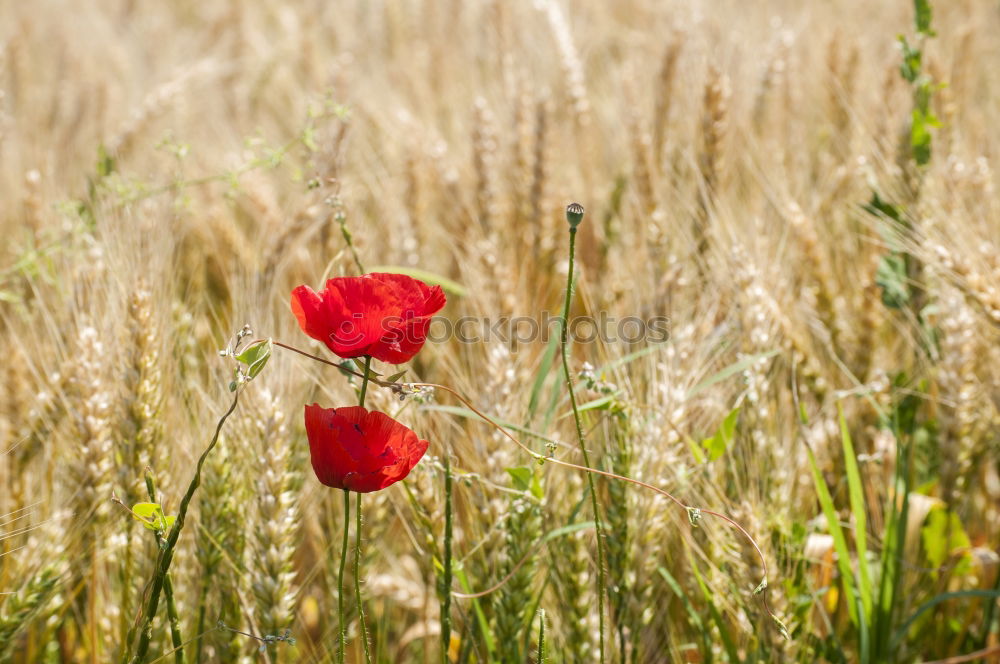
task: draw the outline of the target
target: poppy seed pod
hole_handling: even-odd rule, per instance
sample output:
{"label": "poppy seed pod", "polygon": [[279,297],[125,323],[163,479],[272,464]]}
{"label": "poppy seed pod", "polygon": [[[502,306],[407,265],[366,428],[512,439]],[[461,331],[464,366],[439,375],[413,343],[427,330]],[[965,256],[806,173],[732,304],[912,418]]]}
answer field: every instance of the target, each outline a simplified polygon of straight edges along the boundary
{"label": "poppy seed pod", "polygon": [[584,210],[583,206],[577,203],[572,203],[566,207],[566,217],[571,229],[575,229],[582,222],[584,214]]}

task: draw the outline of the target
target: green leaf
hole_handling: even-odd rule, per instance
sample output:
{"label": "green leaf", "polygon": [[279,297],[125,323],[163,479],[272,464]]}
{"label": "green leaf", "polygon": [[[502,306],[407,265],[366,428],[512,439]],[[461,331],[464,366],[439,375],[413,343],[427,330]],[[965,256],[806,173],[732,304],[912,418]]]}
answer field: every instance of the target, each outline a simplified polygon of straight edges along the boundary
{"label": "green leaf", "polygon": [[139,519],[151,519],[155,517],[160,513],[161,509],[160,505],[158,503],[146,502],[140,502],[133,506],[132,511]]}
{"label": "green leaf", "polygon": [[731,444],[734,436],[740,408],[737,406],[726,416],[713,437],[702,440],[702,446],[708,454],[708,461],[714,461],[722,457]]}
{"label": "green leaf", "polygon": [[261,371],[266,364],[272,353],[273,346],[272,339],[269,338],[250,345],[234,358],[247,366],[247,377],[251,379],[255,378]]}
{"label": "green leaf", "polygon": [[528,492],[531,488],[531,482],[533,474],[533,469],[526,467],[511,467],[505,469],[512,479],[512,485],[516,490]]}
{"label": "green leaf", "polygon": [[460,284],[452,280],[437,274],[427,271],[419,269],[400,266],[377,266],[372,268],[372,272],[382,272],[405,275],[425,282],[432,285],[438,285],[446,292],[455,296],[462,297],[467,294],[467,289]]}
{"label": "green leaf", "polygon": [[105,146],[103,144],[98,146],[98,157],[96,170],[99,177],[103,178],[109,176],[114,172],[116,167],[114,158],[109,154]]}
{"label": "green leaf", "polygon": [[[168,517],[164,518],[161,506],[157,503],[147,502],[141,502],[132,507],[133,516],[142,523],[144,527],[150,530],[162,530],[172,524],[175,517]],[[169,523],[164,526],[165,519]]]}
{"label": "green leaf", "polygon": [[932,13],[932,9],[928,0],[914,0],[915,18],[915,24],[918,32],[929,36],[935,35],[935,32],[931,29]]}
{"label": "green leaf", "polygon": [[912,112],[911,127],[911,144],[914,160],[919,166],[924,166],[930,161],[932,136],[930,132],[930,128],[939,126],[939,122],[933,113],[915,107]]}
{"label": "green leaf", "polygon": [[595,528],[595,522],[591,520],[592,521],[587,521],[575,523],[560,527],[553,530],[544,535],[541,540],[542,543],[550,541],[557,538],[583,530]]}
{"label": "green leaf", "polygon": [[920,75],[922,66],[922,54],[921,50],[910,46],[905,37],[901,36],[899,38],[903,55],[903,60],[900,66],[900,71],[903,78],[910,83],[914,83]]}
{"label": "green leaf", "polygon": [[385,379],[386,382],[393,383],[397,382],[400,379],[406,374],[408,370],[404,370],[391,375]]}
{"label": "green leaf", "polygon": [[896,206],[886,201],[882,200],[877,192],[873,192],[871,200],[866,204],[862,206],[864,210],[877,217],[891,219],[901,224],[905,224],[900,209]]}
{"label": "green leaf", "polygon": [[542,501],[544,497],[543,489],[541,483],[540,474],[532,472],[532,480],[530,488],[530,492],[537,500]]}
{"label": "green leaf", "polygon": [[775,349],[747,357],[746,357],[726,367],[720,371],[707,378],[692,388],[687,392],[686,396],[687,400],[705,389],[734,375],[738,374],[757,363],[758,361],[772,357],[779,353],[781,349]]}
{"label": "green leaf", "polygon": [[876,273],[876,285],[882,289],[881,300],[886,307],[894,309],[901,309],[910,301],[910,293],[907,278],[905,256],[893,253],[881,256]]}
{"label": "green leaf", "polygon": [[697,463],[701,464],[707,462],[708,460],[704,452],[695,440],[686,437],[684,441],[688,444],[689,448]]}
{"label": "green leaf", "polygon": [[[365,359],[361,358],[352,358],[351,362],[352,361],[356,366],[359,372],[363,375],[365,374],[366,364]],[[368,373],[369,378],[374,377],[378,377],[382,375],[369,368]]]}
{"label": "green leaf", "polygon": [[921,531],[921,535],[929,567],[936,569],[941,567],[951,555],[957,552],[963,552],[971,548],[971,542],[957,514],[943,506],[939,505],[932,508]]}

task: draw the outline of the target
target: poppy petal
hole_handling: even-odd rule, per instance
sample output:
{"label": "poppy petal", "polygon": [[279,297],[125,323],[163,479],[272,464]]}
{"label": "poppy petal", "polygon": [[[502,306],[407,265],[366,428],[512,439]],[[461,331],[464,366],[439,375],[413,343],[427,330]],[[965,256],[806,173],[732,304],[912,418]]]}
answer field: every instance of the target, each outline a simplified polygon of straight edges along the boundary
{"label": "poppy petal", "polygon": [[385,414],[377,411],[368,411],[360,406],[326,409],[314,404],[305,408],[306,426],[313,468],[320,482],[328,486],[359,492],[369,492],[382,489],[406,477],[427,450],[428,442],[420,440],[413,431]]}
{"label": "poppy petal", "polygon": [[392,364],[402,364],[411,360],[423,347],[431,322],[428,318],[410,320],[402,327],[386,333],[370,348],[370,354],[377,359]]}
{"label": "poppy petal", "polygon": [[315,404],[305,407],[305,425],[310,447],[310,455],[313,468],[320,482],[325,485],[337,488],[345,488],[344,479],[346,475],[357,472],[358,464],[341,444],[342,431],[347,423],[346,419],[338,414],[338,409],[328,409]]}
{"label": "poppy petal", "polygon": [[308,286],[302,285],[293,290],[291,296],[291,308],[302,330],[309,336],[315,339],[322,339],[325,328],[325,319],[323,298]]}
{"label": "poppy petal", "polygon": [[400,302],[404,319],[431,316],[435,314],[445,306],[446,298],[440,286],[430,286],[424,282],[405,275],[392,273],[370,273],[367,277],[385,284],[391,288]]}

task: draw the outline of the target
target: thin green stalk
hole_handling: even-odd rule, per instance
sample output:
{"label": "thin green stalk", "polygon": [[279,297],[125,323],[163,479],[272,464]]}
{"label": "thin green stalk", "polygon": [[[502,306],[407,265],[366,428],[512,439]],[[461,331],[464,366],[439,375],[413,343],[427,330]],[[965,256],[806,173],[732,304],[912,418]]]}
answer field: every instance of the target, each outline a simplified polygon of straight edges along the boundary
{"label": "thin green stalk", "polygon": [[0,616],[0,661],[7,662],[12,661],[16,649],[22,642],[19,637],[40,614],[46,611],[46,608],[61,584],[60,576],[54,567],[45,567],[27,582],[23,589],[10,595],[2,605],[3,612]]}
{"label": "thin green stalk", "polygon": [[125,542],[129,544],[126,547],[122,571],[120,631],[125,643],[131,643],[134,633],[131,627],[130,615],[132,614],[132,596],[133,592],[132,579],[135,565],[133,548],[131,544],[134,525],[134,519],[127,519],[125,527]]}
{"label": "thin green stalk", "polygon": [[356,532],[354,566],[354,579],[356,600],[361,636],[365,657],[366,664],[371,664],[372,661],[369,642],[360,584],[360,565],[361,543],[362,521],[362,512],[361,507],[362,497],[362,493],[357,493],[356,502]]}
{"label": "thin green stalk", "polygon": [[344,574],[347,557],[350,518],[350,492],[344,489],[344,528],[341,555],[341,559],[338,576],[338,611],[340,630],[340,645],[338,657],[339,664],[344,664],[345,660],[346,642],[346,625],[344,605]]}
{"label": "thin green stalk", "polygon": [[213,438],[197,462],[196,471],[180,504],[176,520],[157,558],[147,602],[142,613],[140,630],[134,656],[130,660],[130,664],[141,664],[145,661],[152,637],[152,623],[157,611],[166,576],[172,561],[174,550],[181,531],[183,528],[190,503],[201,482],[201,473],[205,460],[217,443],[223,426],[238,404],[239,390],[235,390],[231,406],[218,422]]}
{"label": "thin green stalk", "polygon": [[[575,395],[572,376],[569,365],[568,348],[568,326],[570,307],[572,297],[575,255],[576,226],[570,219],[570,230],[568,273],[561,330],[561,355],[566,384],[569,394],[580,449],[585,467],[591,469],[582,423]],[[592,509],[594,516],[597,545],[599,631],[600,662],[605,663],[605,631],[604,598],[605,580],[603,531],[593,473],[588,472],[587,477]],[[581,206],[576,206],[579,210],[577,224],[582,218],[583,210]],[[567,217],[573,210],[568,210]]]}
{"label": "thin green stalk", "polygon": [[995,593],[994,598],[987,603],[984,613],[983,624],[979,641],[979,648],[986,648],[988,643],[988,638],[991,632],[997,605],[998,603],[997,598],[1000,598],[1000,574],[998,574],[994,584],[993,591]]}
{"label": "thin green stalk", "polygon": [[[199,606],[197,626],[197,633],[202,634],[206,633],[204,628],[207,608],[206,603],[209,590],[209,584],[211,577],[208,575],[204,575],[199,593]],[[196,656],[195,658],[196,664],[202,664],[203,650],[201,641],[199,640],[196,650]]]}
{"label": "thin green stalk", "polygon": [[[184,644],[180,629],[180,621],[174,596],[172,578],[169,572],[165,575],[163,590],[167,605],[167,612],[171,635],[172,644],[174,648],[175,664],[185,664]],[[154,480],[150,468],[146,468],[145,481],[149,502],[157,503],[157,495]],[[162,548],[163,540],[161,532],[157,530],[154,534],[158,547]]]}
{"label": "thin green stalk", "polygon": [[449,452],[445,452],[444,459],[445,481],[445,529],[443,559],[443,571],[441,601],[441,628],[442,650],[442,663],[448,664],[448,655],[450,648],[452,626],[451,621],[452,555],[453,517],[452,476]]}
{"label": "thin green stalk", "polygon": [[180,620],[174,596],[172,579],[169,574],[165,577],[164,588],[164,592],[167,605],[167,612],[171,635],[172,644],[174,649],[174,656],[175,664],[185,664],[184,642],[180,630]]}
{"label": "thin green stalk", "polygon": [[359,403],[360,406],[364,407],[369,379],[372,356],[365,356],[365,369],[360,390]]}
{"label": "thin green stalk", "polygon": [[539,609],[539,626],[538,645],[536,663],[539,664],[544,664],[545,658],[545,614],[544,609]]}
{"label": "thin green stalk", "polygon": [[334,208],[335,206],[334,218],[340,227],[341,233],[351,253],[353,260],[359,271],[363,274],[365,271],[359,257],[353,242],[353,236],[347,225],[347,219],[340,201],[339,197],[334,198]]}
{"label": "thin green stalk", "polygon": [[[358,492],[356,500],[356,531],[354,565],[354,578],[356,602],[360,629],[366,664],[371,664],[372,660],[360,584],[360,564],[362,529],[362,495]],[[372,356],[365,356],[365,369],[359,397],[359,405],[364,407],[369,378]]]}

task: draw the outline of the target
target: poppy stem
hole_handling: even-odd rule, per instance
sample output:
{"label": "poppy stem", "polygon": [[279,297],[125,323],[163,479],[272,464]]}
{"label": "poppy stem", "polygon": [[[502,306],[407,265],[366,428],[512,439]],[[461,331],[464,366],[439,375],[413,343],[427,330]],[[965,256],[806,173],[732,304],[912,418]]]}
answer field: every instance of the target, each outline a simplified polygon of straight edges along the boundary
{"label": "poppy stem", "polygon": [[[569,231],[569,254],[567,284],[565,294],[563,317],[561,328],[561,355],[565,380],[570,400],[580,449],[585,467],[590,470],[591,466],[585,440],[585,436],[575,394],[572,375],[569,367],[568,330],[570,308],[573,292],[573,286],[575,254],[576,226],[571,224]],[[603,529],[593,473],[588,472],[587,476],[596,533],[598,585],[599,639],[600,661],[605,663],[605,631],[604,594],[606,585],[604,561]]]}
{"label": "poppy stem", "polygon": [[443,591],[441,595],[441,620],[442,662],[447,664],[451,640],[451,607],[453,516],[452,473],[450,461],[450,450],[445,450],[444,459],[445,483],[445,526],[442,581]]}
{"label": "poppy stem", "polygon": [[[164,596],[167,603],[167,612],[173,646],[175,650],[175,664],[185,664],[185,656],[183,646],[183,641],[180,630],[180,623],[171,576],[169,572],[165,575],[163,590]],[[149,501],[153,503],[157,502],[155,483],[149,467],[146,467],[145,479]],[[161,530],[155,530],[154,534],[158,546],[162,547],[164,542]]]}
{"label": "poppy stem", "polygon": [[[152,640],[153,632],[152,624],[158,608],[160,596],[163,591],[177,542],[184,525],[189,506],[201,482],[201,474],[205,461],[218,442],[223,427],[226,421],[235,410],[238,404],[240,391],[236,389],[231,405],[218,421],[214,434],[209,444],[198,459],[195,473],[180,504],[176,518],[160,549],[155,562],[153,577],[150,582],[148,596],[139,621],[138,640],[132,656],[127,660],[132,664],[144,664]],[[130,642],[127,655],[133,653]]]}
{"label": "poppy stem", "polygon": [[372,662],[367,628],[363,605],[360,583],[360,565],[362,522],[362,494],[359,492],[356,497],[356,531],[354,565],[354,577],[356,600],[360,629],[360,633],[364,651],[366,664],[370,664]]}
{"label": "poppy stem", "polygon": [[[354,578],[356,601],[361,636],[365,657],[366,664],[372,664],[371,654],[360,583],[360,564],[362,529],[362,495],[359,491],[356,498],[356,531],[354,563]],[[362,381],[359,398],[359,406],[364,407],[369,380],[372,357],[368,354],[365,358],[364,374]]]}
{"label": "poppy stem", "polygon": [[[662,496],[686,511],[690,520],[694,522],[703,515],[711,515],[723,520],[739,531],[748,541],[757,553],[762,568],[764,581],[768,579],[768,569],[766,560],[759,546],[750,534],[736,521],[721,513],[689,505],[664,489],[634,478],[595,468],[587,467],[557,458],[551,454],[543,454],[532,449],[486,413],[479,409],[460,392],[448,386],[436,383],[416,382],[400,383],[371,379],[374,384],[391,389],[398,394],[405,394],[404,389],[423,388],[438,389],[448,393],[527,454],[540,463],[548,462],[592,475],[599,475],[610,479],[629,483]],[[346,368],[338,364],[279,341],[273,341],[273,345],[286,349],[337,369],[344,373],[362,377],[360,373]],[[770,617],[784,629],[779,618],[770,607],[767,600],[768,586],[763,585],[760,593],[764,609]],[[458,597],[478,597],[493,591],[495,588],[487,592],[467,596],[460,593],[452,593]]]}
{"label": "poppy stem", "polygon": [[346,642],[346,625],[344,605],[344,575],[348,544],[350,519],[350,492],[344,489],[344,528],[341,555],[341,559],[338,576],[338,594],[339,634],[340,646],[338,656],[338,660],[339,664],[344,664],[345,660]]}
{"label": "poppy stem", "polygon": [[370,373],[370,369],[372,358],[370,355],[365,355],[365,369],[360,390],[359,405],[363,407],[365,406],[365,402]]}

